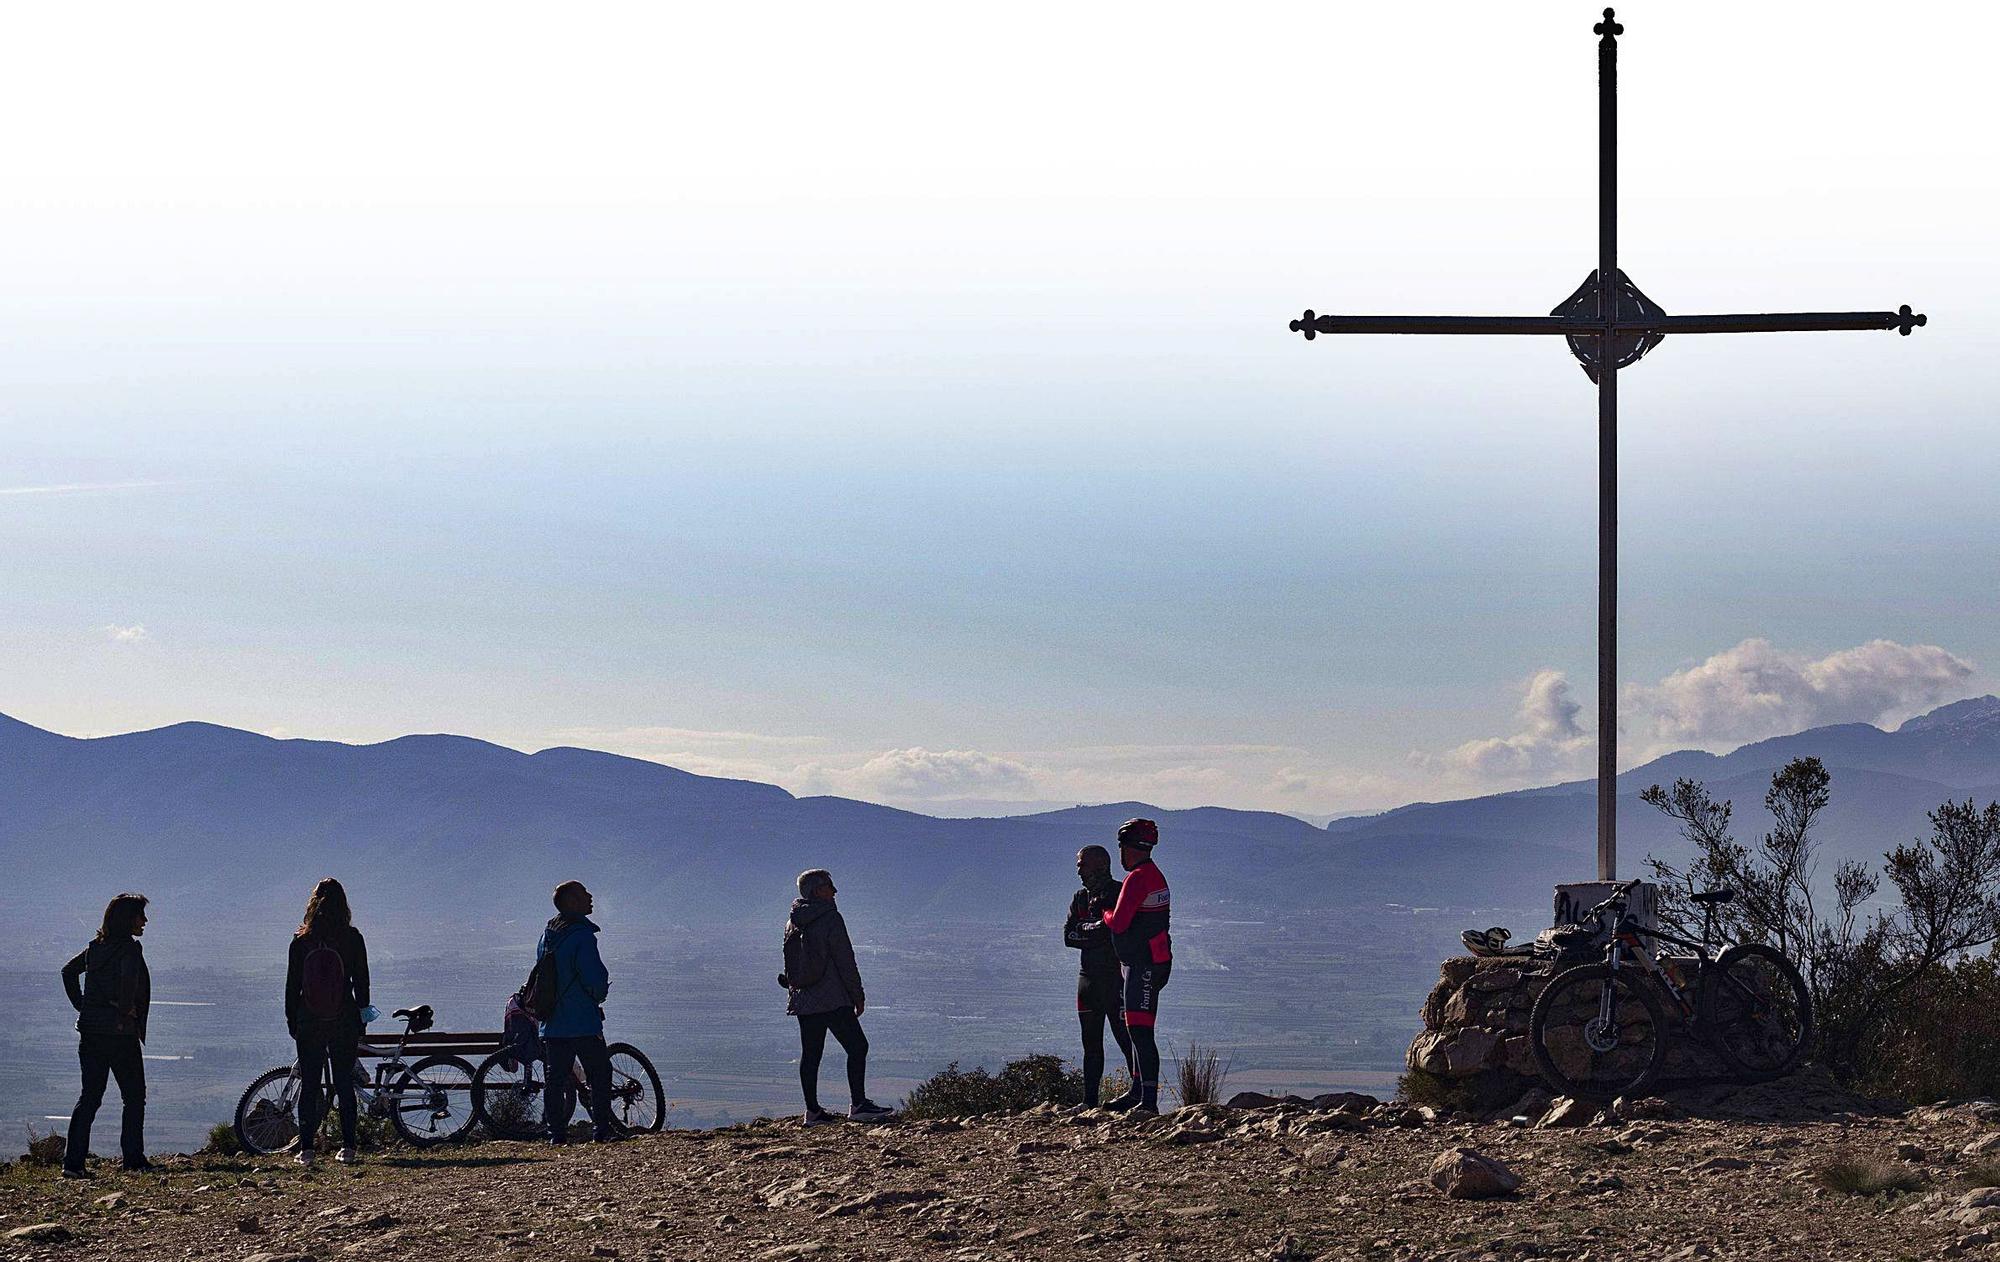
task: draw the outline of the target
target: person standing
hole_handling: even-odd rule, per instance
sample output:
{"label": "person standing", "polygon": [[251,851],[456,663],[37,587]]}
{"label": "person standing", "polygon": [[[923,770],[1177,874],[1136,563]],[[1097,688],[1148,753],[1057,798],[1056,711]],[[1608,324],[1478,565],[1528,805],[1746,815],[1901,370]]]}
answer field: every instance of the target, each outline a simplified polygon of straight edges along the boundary
{"label": "person standing", "polygon": [[547,923],[536,948],[537,965],[550,956],[557,999],[551,1013],[536,1013],[546,1055],[547,1087],[544,1097],[544,1119],[550,1145],[565,1144],[576,1101],[575,1067],[580,1060],[588,1088],[593,1140],[604,1144],[618,1139],[610,1114],[611,1068],[605,1039],[603,1005],[609,991],[609,977],[597,945],[598,926],[588,918],[594,910],[594,897],[580,881],[570,880],[556,886],[552,896],[557,915]]}
{"label": "person standing", "polygon": [[1080,952],[1076,1002],[1083,1044],[1082,1076],[1085,1108],[1098,1106],[1105,1064],[1104,1033],[1108,1024],[1133,1081],[1140,1079],[1122,1009],[1121,973],[1110,930],[1103,923],[1103,913],[1116,904],[1121,882],[1111,874],[1109,854],[1104,847],[1092,844],[1078,851],[1075,868],[1083,886],[1073,895],[1064,924],[1065,945]]}
{"label": "person standing", "polygon": [[345,1165],[356,1161],[357,1106],[355,1072],[359,1041],[364,1027],[363,1010],[370,1008],[368,963],[364,936],[354,927],[347,895],[339,881],[328,876],[315,885],[289,947],[285,1002],[286,1023],[296,1046],[301,1086],[297,1164],[313,1166],[318,1132],[324,1114],[323,1079],[329,1065],[339,1115],[342,1146],[335,1159]]}
{"label": "person standing", "polygon": [[868,1042],[858,1020],[867,1005],[849,933],[834,901],[837,890],[827,869],[811,869],[798,876],[798,895],[789,913],[784,935],[785,973],[778,979],[788,990],[787,1012],[798,1019],[801,1041],[799,1072],[805,1101],[804,1126],[813,1127],[838,1120],[819,1105],[818,1076],[827,1033],[831,1032],[846,1053],[852,1119],[874,1121],[889,1118],[894,1112],[869,1101],[865,1089]]}
{"label": "person standing", "polygon": [[1137,817],[1121,825],[1117,833],[1121,865],[1128,871],[1112,908],[1103,916],[1123,972],[1123,1006],[1138,1068],[1129,1092],[1105,1107],[1117,1110],[1136,1108],[1157,1113],[1160,1060],[1155,1034],[1159,994],[1167,983],[1172,961],[1169,930],[1170,894],[1166,879],[1151,859],[1159,837],[1156,822]]}
{"label": "person standing", "polygon": [[123,1169],[141,1172],[153,1168],[144,1153],[145,1080],[142,1053],[150,1002],[150,976],[139,941],[147,924],[147,897],[125,892],[109,900],[99,930],[88,946],[65,964],[60,973],[66,993],[76,1012],[82,1085],[66,1134],[62,1176],[85,1179],[91,1130],[110,1078],[115,1078],[122,1101],[121,1149]]}

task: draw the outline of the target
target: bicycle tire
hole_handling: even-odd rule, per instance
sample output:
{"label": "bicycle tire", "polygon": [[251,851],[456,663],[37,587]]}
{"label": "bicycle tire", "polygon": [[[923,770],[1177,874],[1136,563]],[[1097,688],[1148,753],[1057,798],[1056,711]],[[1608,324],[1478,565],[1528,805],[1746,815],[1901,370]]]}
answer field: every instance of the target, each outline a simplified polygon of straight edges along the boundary
{"label": "bicycle tire", "polygon": [[[238,1142],[245,1151],[257,1155],[266,1155],[284,1151],[296,1143],[299,1132],[297,1117],[299,1090],[295,1084],[288,1103],[276,1102],[265,1116],[257,1116],[256,1103],[261,1092],[283,1080],[297,1078],[296,1065],[283,1065],[270,1070],[254,1079],[241,1095],[233,1119],[233,1127]],[[286,1119],[282,1124],[274,1119]]]}
{"label": "bicycle tire", "polygon": [[544,1062],[539,1058],[522,1057],[511,1049],[503,1049],[486,1057],[475,1072],[472,1086],[475,1117],[497,1139],[532,1140],[544,1137],[543,1099],[546,1088]]}
{"label": "bicycle tire", "polygon": [[[605,1049],[613,1071],[611,1111],[614,1128],[624,1135],[657,1132],[665,1126],[666,1105],[662,1082],[650,1059],[632,1044],[620,1042],[611,1044]],[[628,1068],[618,1064],[621,1057],[628,1057],[635,1063]]]}
{"label": "bicycle tire", "polygon": [[[1640,1092],[1654,1077],[1663,1063],[1669,1031],[1663,1006],[1653,987],[1631,969],[1613,970],[1606,964],[1587,964],[1563,971],[1550,980],[1531,1009],[1529,1033],[1532,1053],[1544,1082],[1556,1093],[1583,1100],[1602,1101]],[[1617,986],[1617,1004],[1636,1003],[1645,1017],[1644,1027],[1627,1019],[1628,1029],[1618,1030],[1613,1047],[1599,1050],[1588,1040],[1604,985]],[[1577,1069],[1598,1064],[1598,1057],[1622,1051],[1627,1054],[1607,1064],[1603,1078],[1580,1078]]]}
{"label": "bicycle tire", "polygon": [[[471,1129],[477,1113],[472,1093],[474,1067],[454,1054],[437,1054],[423,1058],[407,1068],[387,1091],[390,1120],[401,1139],[417,1148],[430,1147],[459,1140]],[[453,1096],[463,1090],[463,1111],[453,1111]],[[464,1086],[455,1085],[450,1078],[457,1077]]]}
{"label": "bicycle tire", "polygon": [[[1782,952],[1765,944],[1739,944],[1726,949],[1703,975],[1702,1024],[1710,1044],[1739,1075],[1751,1081],[1767,1081],[1790,1073],[1810,1046],[1814,1031],[1810,994],[1798,969]],[[1782,989],[1783,995],[1757,995],[1757,999],[1772,1004],[1771,1010],[1752,1009],[1746,1014],[1727,981],[1734,976],[1750,990]],[[1753,969],[1765,980],[1765,987],[1743,979]],[[1782,1041],[1774,1040],[1773,1033],[1782,1033]]]}

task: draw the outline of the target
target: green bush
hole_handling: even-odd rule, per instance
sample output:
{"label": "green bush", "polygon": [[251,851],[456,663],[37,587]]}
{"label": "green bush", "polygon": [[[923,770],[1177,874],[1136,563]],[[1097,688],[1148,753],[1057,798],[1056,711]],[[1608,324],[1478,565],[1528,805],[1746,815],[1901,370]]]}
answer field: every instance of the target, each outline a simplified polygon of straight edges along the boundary
{"label": "green bush", "polygon": [[956,1061],[909,1092],[902,1114],[910,1118],[953,1118],[993,1112],[1022,1111],[1044,1103],[1075,1105],[1083,1100],[1083,1081],[1080,1071],[1066,1071],[1060,1057],[1042,1053],[1006,1063],[997,1075],[981,1067],[965,1072]]}
{"label": "green bush", "polygon": [[217,1123],[212,1126],[208,1132],[205,1144],[200,1151],[200,1155],[225,1156],[239,1156],[244,1150],[233,1125],[229,1123]]}
{"label": "green bush", "polygon": [[1990,954],[1944,966],[1907,989],[1861,1048],[1858,1082],[1868,1091],[1915,1103],[2000,1095],[2000,963]]}

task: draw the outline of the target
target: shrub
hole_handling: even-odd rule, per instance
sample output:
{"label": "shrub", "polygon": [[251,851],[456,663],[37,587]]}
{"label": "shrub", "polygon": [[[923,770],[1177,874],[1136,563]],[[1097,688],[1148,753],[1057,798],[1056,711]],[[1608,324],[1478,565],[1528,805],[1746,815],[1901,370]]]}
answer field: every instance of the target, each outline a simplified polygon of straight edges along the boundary
{"label": "shrub", "polygon": [[23,1160],[25,1164],[43,1166],[55,1166],[62,1162],[66,1148],[65,1136],[57,1132],[40,1133],[31,1125],[26,1128],[27,1136],[27,1147]]}
{"label": "shrub", "polygon": [[1216,1048],[1191,1041],[1177,1064],[1176,1093],[1182,1105],[1220,1103],[1229,1073],[1229,1061],[1223,1058]]}
{"label": "shrub", "polygon": [[902,1113],[909,1118],[948,1118],[1002,1111],[1020,1111],[1042,1104],[1074,1105],[1082,1102],[1083,1088],[1080,1072],[1064,1070],[1062,1060],[1052,1054],[1037,1054],[1004,1064],[999,1074],[991,1074],[982,1067],[964,1072],[956,1062],[911,1090]]}
{"label": "shrub", "polygon": [[1989,1159],[1976,1162],[1965,1168],[1960,1174],[1961,1181],[1970,1188],[2000,1187],[2000,1163]]}
{"label": "shrub", "polygon": [[1484,1101],[1472,1080],[1455,1080],[1423,1070],[1412,1068],[1400,1075],[1397,1081],[1397,1098],[1410,1105],[1426,1105],[1448,1112],[1481,1112]]}
{"label": "shrub", "polygon": [[1893,1195],[1918,1191],[1926,1185],[1922,1173],[1910,1166],[1876,1160],[1850,1158],[1832,1161],[1818,1170],[1814,1176],[1814,1183],[1828,1191],[1851,1196]]}
{"label": "shrub", "polygon": [[220,1156],[238,1156],[244,1151],[234,1127],[231,1123],[216,1123],[209,1129],[205,1143],[199,1155]]}
{"label": "shrub", "polygon": [[[1812,832],[1830,799],[1830,775],[1817,758],[1798,758],[1776,772],[1763,801],[1774,826],[1751,846],[1738,842],[1731,831],[1732,802],[1716,802],[1699,781],[1677,780],[1670,791],[1654,784],[1640,797],[1676,822],[1697,856],[1684,869],[1653,858],[1648,863],[1661,888],[1661,918],[1684,934],[1700,930],[1704,917],[1689,896],[1710,885],[1736,889],[1737,900],[1715,910],[1718,927],[1728,939],[1769,943],[1793,958],[1805,978],[1814,1006],[1814,1059],[1847,1081],[1864,1079],[1872,1066],[1893,1061],[1885,1040],[1907,1052],[1914,1044],[1934,1071],[1957,1053],[1943,1044],[1963,1037],[1956,1027],[1932,1025],[1927,1035],[1906,1016],[1928,987],[1946,986],[1965,955],[2000,938],[2000,803],[1946,802],[1929,813],[1931,835],[1886,851],[1881,869],[1851,859],[1837,864],[1829,885],[1818,880],[1818,844]],[[1935,1073],[1925,1090],[1952,1095],[1972,1094]],[[1894,897],[1877,899],[1886,883]]]}

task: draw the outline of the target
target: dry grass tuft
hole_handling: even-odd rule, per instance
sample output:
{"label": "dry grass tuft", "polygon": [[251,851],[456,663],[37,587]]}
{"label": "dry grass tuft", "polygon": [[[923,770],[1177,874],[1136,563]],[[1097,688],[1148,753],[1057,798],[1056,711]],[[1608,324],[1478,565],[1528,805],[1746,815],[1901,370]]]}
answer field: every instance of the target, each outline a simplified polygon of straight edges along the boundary
{"label": "dry grass tuft", "polygon": [[1847,1158],[1830,1162],[1815,1173],[1814,1182],[1826,1190],[1850,1196],[1893,1195],[1918,1191],[1926,1184],[1921,1171],[1902,1164],[1862,1158]]}
{"label": "dry grass tuft", "polygon": [[1229,1063],[1216,1048],[1192,1041],[1178,1062],[1175,1092],[1183,1106],[1220,1103],[1229,1072]]}

